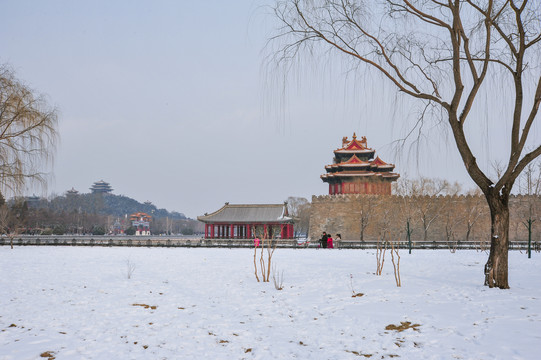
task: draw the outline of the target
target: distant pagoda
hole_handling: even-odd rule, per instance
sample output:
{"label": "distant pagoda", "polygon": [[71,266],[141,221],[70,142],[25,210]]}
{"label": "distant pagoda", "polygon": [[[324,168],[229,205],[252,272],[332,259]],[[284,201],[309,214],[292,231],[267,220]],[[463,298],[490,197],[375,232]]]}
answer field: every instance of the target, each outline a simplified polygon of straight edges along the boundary
{"label": "distant pagoda", "polygon": [[367,147],[367,139],[363,136],[359,142],[354,132],[351,142],[346,136],[342,140],[342,147],[338,149],[334,150],[334,155],[333,164],[325,166],[326,174],[321,175],[322,181],[329,184],[329,195],[344,194],[368,194],[391,195],[391,183],[399,178],[399,174],[393,173],[394,165],[386,163],[377,156],[374,160],[375,150]]}
{"label": "distant pagoda", "polygon": [[79,194],[79,192],[72,187],[71,189],[66,191],[66,196],[75,196]]}
{"label": "distant pagoda", "polygon": [[113,190],[110,185],[110,184],[102,180],[95,182],[90,189],[92,193],[109,193],[113,191]]}
{"label": "distant pagoda", "polygon": [[28,206],[33,206],[33,207],[38,205],[41,199],[40,197],[34,194],[31,196],[27,196],[25,199],[27,203]]}

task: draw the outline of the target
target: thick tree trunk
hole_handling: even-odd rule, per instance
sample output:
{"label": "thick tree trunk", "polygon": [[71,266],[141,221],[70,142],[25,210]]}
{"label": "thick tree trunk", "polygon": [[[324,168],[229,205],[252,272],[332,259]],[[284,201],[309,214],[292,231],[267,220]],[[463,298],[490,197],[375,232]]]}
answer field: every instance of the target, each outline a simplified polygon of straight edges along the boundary
{"label": "thick tree trunk", "polygon": [[485,266],[485,285],[491,287],[497,287],[503,289],[509,289],[508,278],[508,257],[509,235],[509,209],[508,196],[497,195],[487,195],[487,200],[489,205],[491,216],[491,246],[488,260]]}

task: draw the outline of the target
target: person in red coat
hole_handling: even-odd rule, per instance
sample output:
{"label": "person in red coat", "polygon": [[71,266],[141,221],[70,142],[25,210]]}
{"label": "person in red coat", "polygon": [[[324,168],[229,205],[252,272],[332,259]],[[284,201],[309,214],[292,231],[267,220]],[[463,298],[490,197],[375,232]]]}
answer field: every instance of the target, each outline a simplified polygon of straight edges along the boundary
{"label": "person in red coat", "polygon": [[331,234],[329,234],[327,238],[327,248],[332,249],[333,247],[333,239]]}

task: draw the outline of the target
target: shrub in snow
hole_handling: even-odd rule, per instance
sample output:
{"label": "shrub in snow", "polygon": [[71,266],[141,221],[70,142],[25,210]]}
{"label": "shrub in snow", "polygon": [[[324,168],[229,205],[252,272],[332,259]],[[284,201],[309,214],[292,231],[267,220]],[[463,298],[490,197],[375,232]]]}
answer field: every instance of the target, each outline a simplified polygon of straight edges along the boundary
{"label": "shrub in snow", "polygon": [[136,266],[133,262],[130,261],[130,259],[127,259],[126,262],[126,273],[127,279],[131,279],[132,276],[135,270]]}

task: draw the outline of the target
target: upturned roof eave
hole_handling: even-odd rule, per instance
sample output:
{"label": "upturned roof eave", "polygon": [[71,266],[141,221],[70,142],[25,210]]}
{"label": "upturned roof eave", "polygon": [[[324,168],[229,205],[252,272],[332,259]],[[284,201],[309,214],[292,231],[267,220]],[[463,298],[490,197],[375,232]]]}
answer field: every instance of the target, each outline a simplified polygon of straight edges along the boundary
{"label": "upturned roof eave", "polygon": [[393,173],[379,173],[375,172],[363,173],[347,173],[343,172],[341,173],[330,173],[321,175],[320,178],[324,179],[325,178],[349,177],[372,177],[370,176],[381,177],[390,178],[395,177],[399,178],[399,174]]}
{"label": "upturned roof eave", "polygon": [[353,153],[375,153],[375,150],[373,149],[337,149],[333,151],[335,154],[340,153],[344,153],[348,154]]}

